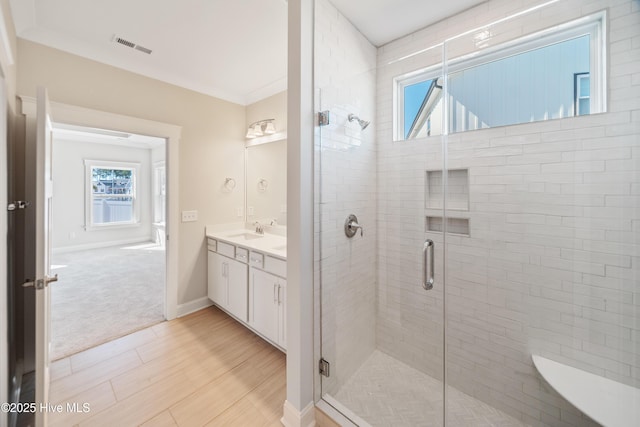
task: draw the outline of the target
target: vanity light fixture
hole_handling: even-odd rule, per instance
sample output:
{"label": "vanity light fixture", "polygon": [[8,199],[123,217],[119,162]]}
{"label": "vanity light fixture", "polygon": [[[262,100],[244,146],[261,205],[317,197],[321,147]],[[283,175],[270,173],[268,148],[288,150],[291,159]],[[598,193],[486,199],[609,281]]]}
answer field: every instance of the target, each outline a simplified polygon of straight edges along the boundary
{"label": "vanity light fixture", "polygon": [[246,134],[246,138],[249,139],[261,136],[266,135],[274,134],[276,132],[274,123],[275,119],[265,119],[253,123],[249,126]]}

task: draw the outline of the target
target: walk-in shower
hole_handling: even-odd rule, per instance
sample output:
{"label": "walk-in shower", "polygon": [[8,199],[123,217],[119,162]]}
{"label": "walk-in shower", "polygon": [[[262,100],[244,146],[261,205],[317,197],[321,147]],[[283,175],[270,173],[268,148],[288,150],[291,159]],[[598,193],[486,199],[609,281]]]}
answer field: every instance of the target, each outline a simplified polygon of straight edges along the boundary
{"label": "walk-in shower", "polygon": [[[330,0],[315,0],[315,64],[316,110],[330,116],[316,128],[315,155],[317,356],[328,375],[317,375],[316,398],[319,407],[340,413],[357,425],[428,426],[553,426],[640,425],[640,359],[640,96],[639,63],[640,9],[636,0],[489,1],[378,47],[373,45]],[[365,233],[345,233],[345,219],[353,214]]]}

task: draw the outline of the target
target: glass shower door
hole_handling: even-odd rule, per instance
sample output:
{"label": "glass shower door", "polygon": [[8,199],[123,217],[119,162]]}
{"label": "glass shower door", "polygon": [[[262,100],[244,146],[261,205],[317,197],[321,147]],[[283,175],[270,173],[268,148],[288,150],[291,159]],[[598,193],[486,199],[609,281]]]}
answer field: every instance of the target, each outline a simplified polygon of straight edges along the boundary
{"label": "glass shower door", "polygon": [[[392,104],[394,78],[424,67],[440,67],[443,51],[438,47],[423,51],[410,60],[381,65],[375,47],[367,48],[365,39],[350,27],[329,2],[316,1],[316,74],[318,125],[316,129],[316,291],[319,295],[320,355],[323,374],[318,376],[321,398],[358,425],[442,426],[444,414],[443,378],[443,234],[436,231],[427,232],[427,219],[434,228],[443,218],[442,141],[439,133],[416,135],[413,140],[401,141],[396,137],[397,117]],[[409,98],[415,81],[407,80],[405,84]],[[350,53],[336,60],[335,52],[343,50]],[[415,120],[420,106],[419,102],[412,114],[410,121]],[[379,96],[384,96],[390,102],[380,103]],[[437,72],[428,81],[437,82]]]}
{"label": "glass shower door", "polygon": [[[624,55],[613,54],[608,68],[605,24],[611,23],[610,34],[616,31],[616,21],[607,21],[607,11],[592,6],[570,10],[561,3],[550,2],[445,41],[446,172],[451,196],[446,205],[446,341],[447,425],[554,425],[581,426],[612,425],[607,416],[619,416],[628,425],[637,425],[638,388],[640,308],[637,297],[640,287],[639,242],[640,200],[635,192],[640,174],[640,153],[636,149],[640,130],[631,124],[631,109],[622,90],[607,90],[606,69],[613,75],[625,75]],[[563,376],[572,375],[574,387],[564,387]],[[575,397],[576,390],[596,399],[583,401]],[[607,112],[606,94],[614,112]]]}

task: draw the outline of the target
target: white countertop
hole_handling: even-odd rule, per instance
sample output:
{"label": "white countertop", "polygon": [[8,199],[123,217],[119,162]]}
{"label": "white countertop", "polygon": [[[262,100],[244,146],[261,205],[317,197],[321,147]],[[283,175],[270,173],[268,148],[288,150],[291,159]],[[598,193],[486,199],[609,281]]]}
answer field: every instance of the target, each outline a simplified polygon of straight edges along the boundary
{"label": "white countertop", "polygon": [[640,425],[640,390],[630,386],[578,369],[533,354],[532,358],[537,369],[544,378],[557,392],[592,419],[606,427],[636,427]]}
{"label": "white countertop", "polygon": [[242,228],[241,225],[217,225],[215,226],[207,226],[205,231],[206,237],[211,238],[249,249],[251,249],[286,260],[287,252],[286,247],[287,241],[286,236],[270,233],[266,230],[264,234],[258,234],[252,229]]}

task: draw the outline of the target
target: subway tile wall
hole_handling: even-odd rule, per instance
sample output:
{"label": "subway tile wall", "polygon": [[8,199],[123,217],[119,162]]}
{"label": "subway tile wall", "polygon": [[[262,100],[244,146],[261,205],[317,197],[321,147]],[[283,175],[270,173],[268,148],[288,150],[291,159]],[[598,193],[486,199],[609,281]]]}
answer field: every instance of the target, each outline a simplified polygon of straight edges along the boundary
{"label": "subway tile wall", "polygon": [[[393,143],[393,77],[442,61],[440,46],[404,60],[396,60],[456,35],[539,3],[492,0],[378,49],[377,119],[379,248],[378,253],[377,348],[437,378],[442,377],[443,293],[442,276],[446,272],[446,359],[449,384],[534,426],[592,425],[590,421],[557,394],[539,377],[530,359],[534,353],[637,387],[640,381],[640,184],[640,59],[640,7],[638,1],[562,1],[494,29],[496,33],[524,34],[606,9],[608,16],[608,113],[456,134],[448,136],[448,168],[468,170],[469,184],[469,237],[449,234],[444,255],[442,234],[425,232],[424,207],[434,203],[425,192],[425,171],[442,169],[442,140],[438,137]],[[420,289],[422,244],[426,237],[436,241],[436,287],[429,294]]]}
{"label": "subway tile wall", "polygon": [[[543,2],[539,1],[492,0],[376,49],[326,0],[316,0],[315,41],[316,109],[330,111],[330,126],[316,128],[315,281],[318,314],[322,308],[322,355],[332,363],[332,378],[322,380],[322,392],[334,394],[376,348],[440,380],[443,372],[444,293],[446,287],[446,358],[449,384],[533,426],[572,426],[595,425],[545,384],[532,365],[531,354],[538,354],[631,385],[640,386],[640,127],[640,3],[636,0],[564,0],[499,27],[503,33],[528,33],[606,9],[608,36],[608,113],[455,134],[448,137],[448,168],[465,171],[468,189],[456,178],[469,207],[450,214],[468,220],[469,236],[448,234],[446,255],[442,234],[426,232],[425,212],[434,216],[438,210],[437,192],[428,193],[427,171],[442,170],[442,140],[438,137],[393,143],[393,77],[442,61],[442,49],[437,46],[404,60],[397,59],[435,45],[452,36]],[[436,241],[436,287],[427,293],[421,288],[422,245],[426,237]],[[342,228],[347,214],[356,213],[364,227],[364,237],[345,238]],[[346,120],[350,112],[373,122],[364,132]]]}
{"label": "subway tile wall", "polygon": [[[331,363],[331,378],[322,377],[322,393],[335,394],[340,387],[375,350],[376,296],[376,267],[377,217],[375,119],[376,50],[328,0],[317,0],[315,7],[315,82],[317,111],[329,111],[330,124],[316,128],[315,172],[316,190],[315,198],[316,280],[317,309],[322,305],[322,315],[318,320],[322,326],[322,356]],[[363,228],[362,237],[359,232],[352,238],[347,238],[344,231],[344,222],[349,214],[355,214]],[[356,121],[348,122],[348,114],[354,114],[372,123],[363,131]]]}

